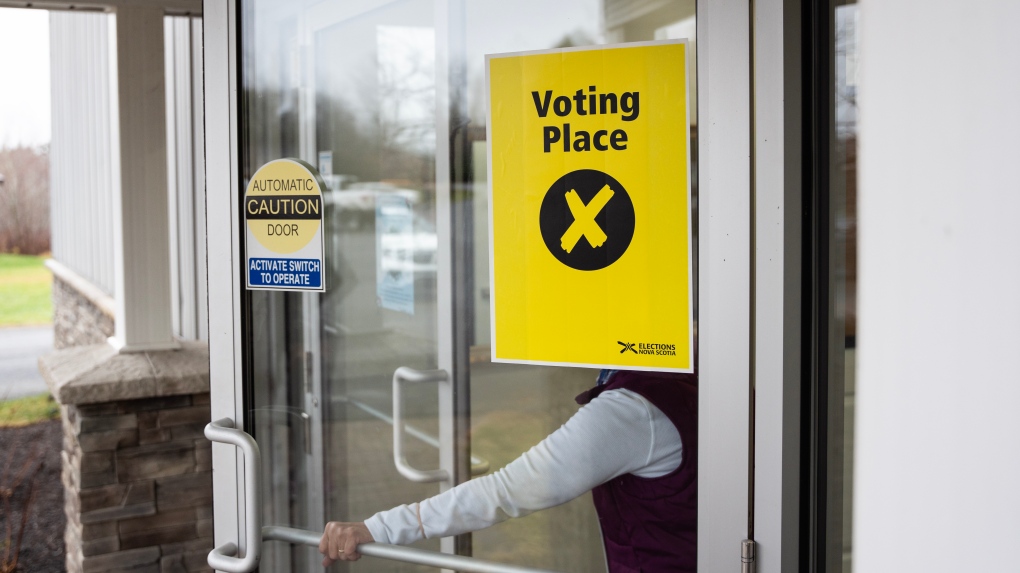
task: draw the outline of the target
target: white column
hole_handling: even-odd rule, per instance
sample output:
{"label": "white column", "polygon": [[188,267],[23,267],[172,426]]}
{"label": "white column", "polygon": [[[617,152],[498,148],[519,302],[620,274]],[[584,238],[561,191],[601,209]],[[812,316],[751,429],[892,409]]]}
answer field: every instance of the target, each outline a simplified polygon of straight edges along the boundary
{"label": "white column", "polygon": [[169,263],[167,163],[165,101],[163,10],[160,6],[140,5],[119,5],[116,12],[111,54],[115,59],[113,119],[114,225],[116,325],[110,344],[124,352],[178,348],[172,332],[171,289]]}

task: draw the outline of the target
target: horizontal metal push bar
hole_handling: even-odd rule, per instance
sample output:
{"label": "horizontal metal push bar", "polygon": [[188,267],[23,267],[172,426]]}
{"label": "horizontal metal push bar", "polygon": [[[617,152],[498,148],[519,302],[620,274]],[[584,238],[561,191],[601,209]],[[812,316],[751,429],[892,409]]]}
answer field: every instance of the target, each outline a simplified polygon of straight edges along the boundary
{"label": "horizontal metal push bar", "polygon": [[[453,570],[462,572],[479,573],[555,573],[550,571],[488,561],[476,558],[442,553],[414,548],[380,543],[366,543],[358,546],[358,552],[366,556]],[[321,533],[281,526],[266,526],[262,528],[263,541],[281,541],[318,548],[321,538]]]}

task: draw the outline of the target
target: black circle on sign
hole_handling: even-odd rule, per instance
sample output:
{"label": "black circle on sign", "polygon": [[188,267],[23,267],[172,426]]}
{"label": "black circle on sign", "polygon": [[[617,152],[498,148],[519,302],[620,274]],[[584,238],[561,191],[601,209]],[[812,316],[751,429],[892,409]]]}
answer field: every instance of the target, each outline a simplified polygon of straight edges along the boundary
{"label": "black circle on sign", "polygon": [[[601,171],[590,169],[583,169],[568,173],[557,180],[547,191],[542,203],[539,216],[540,231],[545,244],[552,255],[565,265],[578,270],[589,271],[603,269],[613,264],[625,253],[631,242],[635,228],[635,214],[632,201],[623,186],[613,177]],[[567,198],[572,190],[584,205],[572,200],[575,210],[579,212],[579,226],[568,234],[568,230],[576,223]],[[599,229],[607,237],[601,246],[593,246],[592,241],[598,242]],[[593,217],[598,229],[591,225],[591,212],[596,208],[599,212]],[[605,203],[606,194],[602,189],[608,186],[613,193]],[[578,238],[578,232],[583,229],[589,231]],[[600,200],[591,205],[598,195]],[[596,238],[590,238],[588,234],[595,234]],[[570,244],[577,237],[576,243]]]}

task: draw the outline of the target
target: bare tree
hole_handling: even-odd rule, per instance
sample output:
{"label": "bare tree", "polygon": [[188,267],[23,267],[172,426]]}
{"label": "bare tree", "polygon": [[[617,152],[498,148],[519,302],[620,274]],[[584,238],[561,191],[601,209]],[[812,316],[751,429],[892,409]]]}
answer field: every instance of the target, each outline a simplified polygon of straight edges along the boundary
{"label": "bare tree", "polygon": [[11,252],[29,254],[39,254],[50,250],[50,226],[49,157],[48,146],[37,147],[20,146],[12,148],[0,149],[0,252]]}

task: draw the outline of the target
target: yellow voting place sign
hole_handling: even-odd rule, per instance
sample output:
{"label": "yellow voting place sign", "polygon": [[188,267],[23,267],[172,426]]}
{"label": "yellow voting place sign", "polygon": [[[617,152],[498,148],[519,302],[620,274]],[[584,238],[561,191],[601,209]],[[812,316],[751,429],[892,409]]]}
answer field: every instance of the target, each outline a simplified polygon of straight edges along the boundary
{"label": "yellow voting place sign", "polygon": [[251,290],[324,291],[324,232],[322,228],[324,205],[322,190],[325,185],[314,168],[301,160],[285,158],[271,161],[259,168],[249,181],[243,201],[244,214],[246,223],[246,265],[247,287]]}
{"label": "yellow voting place sign", "polygon": [[493,357],[494,361],[693,372],[693,346],[690,142],[686,41],[669,41],[488,56],[490,213]]}

